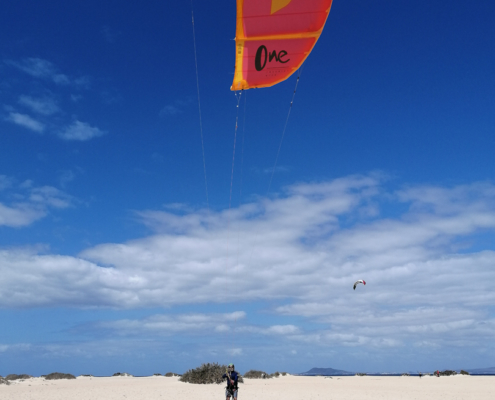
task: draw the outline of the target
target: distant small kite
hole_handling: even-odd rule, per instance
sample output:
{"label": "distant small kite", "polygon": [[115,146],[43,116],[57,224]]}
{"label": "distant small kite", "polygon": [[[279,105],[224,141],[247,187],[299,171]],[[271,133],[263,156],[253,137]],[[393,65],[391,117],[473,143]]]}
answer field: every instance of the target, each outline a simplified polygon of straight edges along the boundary
{"label": "distant small kite", "polygon": [[366,285],[366,282],[363,280],[359,280],[355,282],[353,288],[355,290],[357,285],[361,283],[364,285]]}

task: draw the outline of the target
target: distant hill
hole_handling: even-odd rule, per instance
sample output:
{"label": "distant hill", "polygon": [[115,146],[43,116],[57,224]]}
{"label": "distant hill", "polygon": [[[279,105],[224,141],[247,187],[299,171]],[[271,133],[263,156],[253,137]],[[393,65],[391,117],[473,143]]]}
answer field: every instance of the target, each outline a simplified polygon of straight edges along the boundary
{"label": "distant hill", "polygon": [[[319,375],[324,376],[351,376],[355,375],[355,372],[352,372],[330,368],[313,368],[306,372],[300,373],[297,375],[304,376],[315,376]],[[488,368],[466,369],[466,371],[473,375],[495,375],[495,367]],[[368,375],[382,375],[386,376],[389,375],[393,376],[395,375],[399,376],[402,373],[389,373],[377,372],[375,373],[368,373]],[[408,372],[412,375],[417,375],[419,374],[415,371]],[[461,370],[455,370],[459,373]]]}
{"label": "distant hill", "polygon": [[301,373],[298,375],[307,376],[314,376],[318,375],[329,376],[347,376],[354,375],[355,373],[342,370],[339,370],[331,368],[313,368],[309,370],[309,371]]}
{"label": "distant hill", "polygon": [[486,375],[495,375],[495,367],[490,367],[492,368],[488,368],[470,369],[465,370],[471,374]]}

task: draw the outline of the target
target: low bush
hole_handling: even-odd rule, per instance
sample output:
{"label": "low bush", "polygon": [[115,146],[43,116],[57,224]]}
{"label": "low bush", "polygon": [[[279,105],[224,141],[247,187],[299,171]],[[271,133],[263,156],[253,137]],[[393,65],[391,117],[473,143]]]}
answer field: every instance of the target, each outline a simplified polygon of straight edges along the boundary
{"label": "low bush", "polygon": [[47,380],[68,379],[76,379],[74,375],[70,374],[56,372],[46,375],[45,378]]}
{"label": "low bush", "polygon": [[[221,365],[217,363],[206,363],[197,368],[189,370],[181,376],[180,381],[189,383],[198,384],[214,384],[212,383],[220,384],[225,380],[221,377],[226,373],[227,367],[226,365]],[[241,376],[239,376],[238,382],[240,383],[244,382]]]}
{"label": "low bush", "polygon": [[266,379],[271,377],[266,372],[257,370],[250,370],[243,375],[243,377],[251,379]]}
{"label": "low bush", "polygon": [[10,382],[1,376],[0,377],[0,386],[1,384],[10,385]]}
{"label": "low bush", "polygon": [[32,378],[32,376],[25,374],[19,374],[21,375],[14,374],[10,374],[6,376],[5,379],[10,381],[23,379],[27,379]]}
{"label": "low bush", "polygon": [[180,376],[182,375],[171,372],[166,373],[164,376],[167,377],[171,377]]}

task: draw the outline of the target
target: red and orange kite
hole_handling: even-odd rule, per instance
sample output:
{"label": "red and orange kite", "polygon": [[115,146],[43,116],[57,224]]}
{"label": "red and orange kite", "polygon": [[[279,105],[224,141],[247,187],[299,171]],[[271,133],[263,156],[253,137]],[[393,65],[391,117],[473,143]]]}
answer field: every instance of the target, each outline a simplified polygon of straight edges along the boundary
{"label": "red and orange kite", "polygon": [[313,48],[323,29],[332,5],[332,0],[237,0],[236,55],[235,75],[231,91],[272,86],[286,79],[300,67]]}

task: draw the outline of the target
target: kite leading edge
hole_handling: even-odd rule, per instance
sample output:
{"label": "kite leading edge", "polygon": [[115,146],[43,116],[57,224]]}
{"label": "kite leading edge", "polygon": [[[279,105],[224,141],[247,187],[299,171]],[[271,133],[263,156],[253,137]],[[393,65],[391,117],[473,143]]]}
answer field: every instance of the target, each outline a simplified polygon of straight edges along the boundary
{"label": "kite leading edge", "polygon": [[236,59],[234,81],[231,87],[233,91],[272,86],[286,79],[300,67],[315,45],[323,29],[332,5],[332,0],[237,0],[236,43]]}

